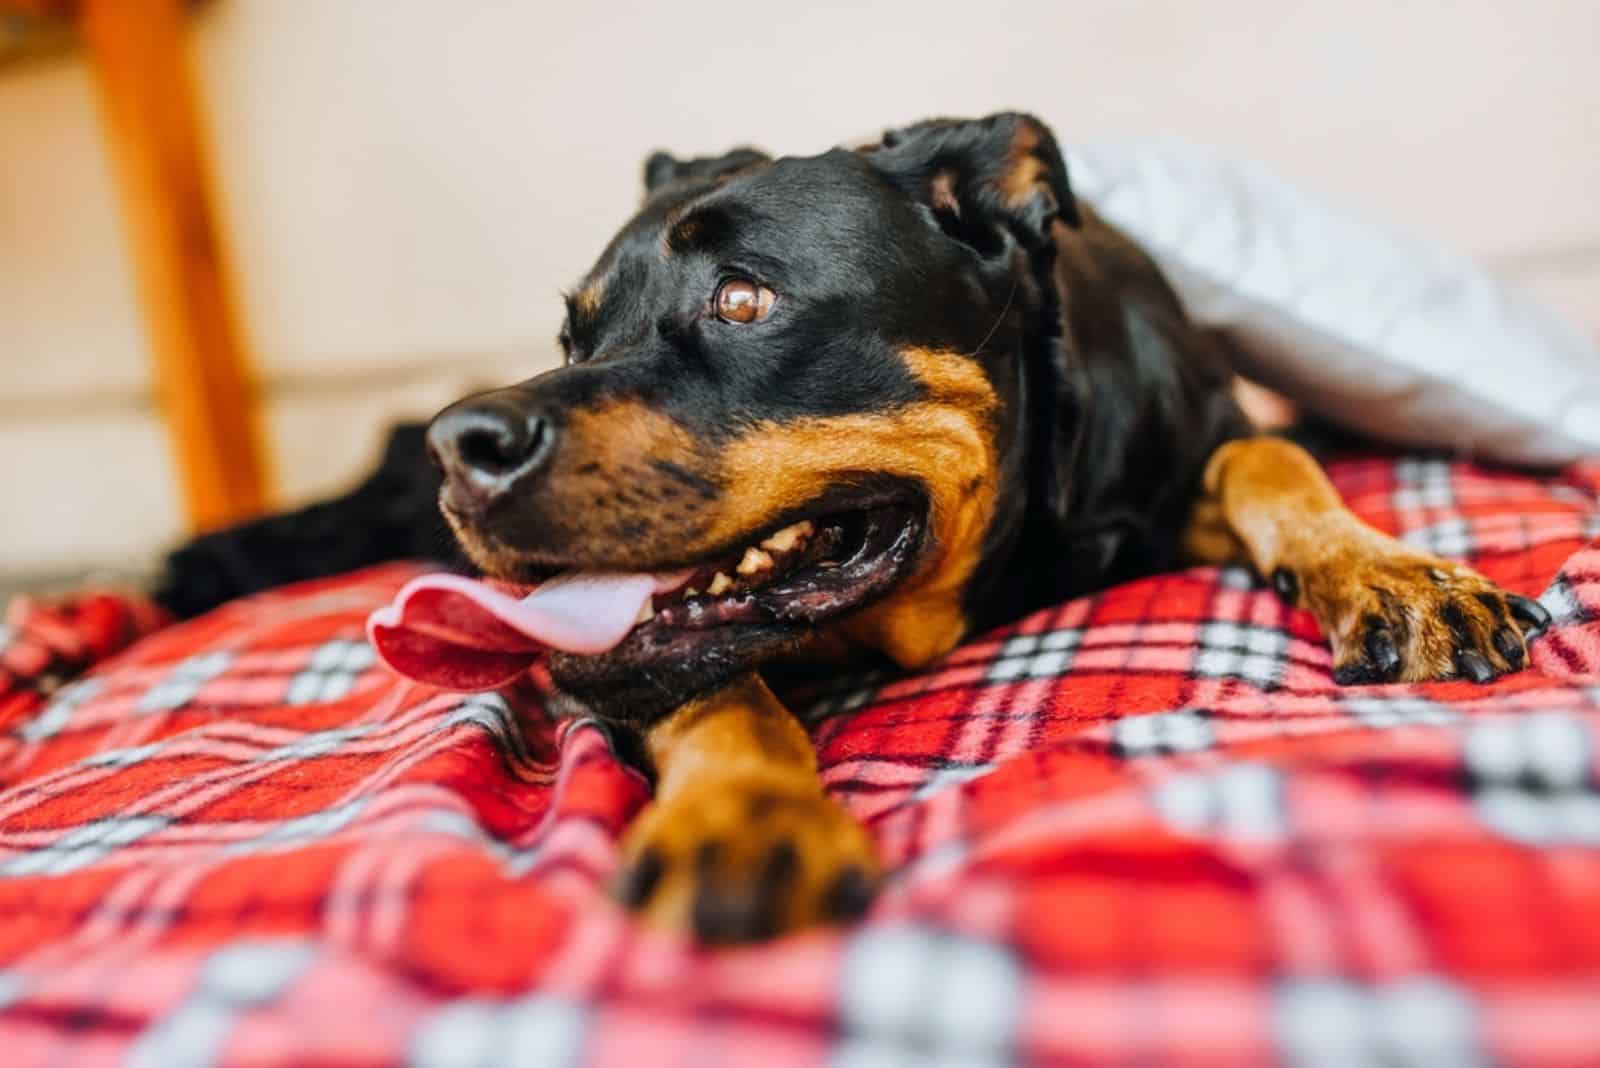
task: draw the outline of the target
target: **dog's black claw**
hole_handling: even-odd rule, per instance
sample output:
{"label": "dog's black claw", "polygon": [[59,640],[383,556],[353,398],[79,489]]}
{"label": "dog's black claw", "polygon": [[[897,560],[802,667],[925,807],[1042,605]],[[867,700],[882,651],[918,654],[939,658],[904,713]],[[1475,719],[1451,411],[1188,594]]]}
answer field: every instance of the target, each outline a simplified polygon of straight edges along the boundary
{"label": "dog's black claw", "polygon": [[695,935],[702,941],[708,943],[731,943],[758,937],[752,903],[753,899],[725,892],[719,887],[710,884],[701,886],[692,903],[692,922]]}
{"label": "dog's black claw", "polygon": [[753,881],[719,879],[714,870],[720,861],[723,851],[720,843],[711,842],[701,847],[696,861],[701,880],[692,904],[692,920],[695,934],[707,943],[732,943],[771,938],[779,931],[780,911],[787,887],[792,884],[800,868],[799,854],[791,842],[781,841],[770,849]]}
{"label": "dog's black claw", "polygon": [[1347,664],[1336,666],[1333,672],[1333,679],[1338,685],[1345,686],[1377,684],[1387,681],[1369,661],[1363,659]]}
{"label": "dog's black claw", "polygon": [[1402,658],[1393,628],[1383,616],[1369,613],[1361,622],[1365,632],[1361,639],[1363,655],[1355,660],[1335,667],[1333,674],[1334,681],[1341,685],[1362,685],[1392,682],[1398,678],[1401,670]]}
{"label": "dog's black claw", "polygon": [[1292,605],[1297,604],[1299,592],[1299,584],[1298,579],[1294,572],[1284,567],[1279,567],[1272,572],[1270,580],[1273,588],[1279,597],[1286,603]]}
{"label": "dog's black claw", "polygon": [[758,893],[768,896],[774,896],[797,875],[801,867],[799,854],[796,848],[791,842],[784,840],[773,846],[764,862],[756,883]]}
{"label": "dog's black claw", "polygon": [[723,848],[722,842],[713,839],[703,842],[696,851],[694,862],[696,872],[703,878],[713,873],[721,859]]}
{"label": "dog's black claw", "polygon": [[1551,626],[1552,618],[1548,610],[1536,600],[1514,594],[1508,594],[1507,601],[1512,615],[1521,626],[1526,636],[1532,638]]}
{"label": "dog's black claw", "polygon": [[692,921],[695,935],[703,942],[721,944],[767,939],[775,936],[779,928],[778,908],[781,897],[771,889],[726,887],[713,883],[701,884],[692,904]]}
{"label": "dog's black claw", "polygon": [[871,903],[875,888],[872,881],[860,867],[850,866],[840,873],[826,892],[824,903],[824,914],[838,922],[854,921],[864,915]]}
{"label": "dog's black claw", "polygon": [[1512,627],[1501,627],[1495,633],[1493,639],[1496,649],[1513,669],[1517,669],[1522,666],[1525,656],[1525,652],[1522,639]]}
{"label": "dog's black claw", "polygon": [[1458,652],[1456,659],[1458,673],[1476,683],[1487,683],[1495,677],[1495,672],[1485,657],[1475,649],[1468,649]]}
{"label": "dog's black claw", "polygon": [[665,862],[658,851],[649,848],[632,865],[623,872],[616,882],[615,895],[622,904],[629,907],[637,907],[650,898],[665,871]]}
{"label": "dog's black claw", "polygon": [[1369,660],[1380,678],[1384,680],[1392,680],[1397,677],[1401,663],[1401,658],[1392,633],[1386,628],[1378,628],[1369,632],[1366,638],[1365,646]]}

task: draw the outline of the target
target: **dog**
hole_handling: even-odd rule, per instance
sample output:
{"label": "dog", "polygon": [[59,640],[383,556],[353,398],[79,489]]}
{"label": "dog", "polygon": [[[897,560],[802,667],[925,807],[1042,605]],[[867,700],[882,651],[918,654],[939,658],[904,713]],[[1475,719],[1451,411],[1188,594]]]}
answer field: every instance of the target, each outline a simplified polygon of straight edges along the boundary
{"label": "dog", "polygon": [[[438,537],[434,498],[458,545],[483,576],[524,588],[570,572],[693,572],[653,600],[618,646],[601,654],[552,653],[549,673],[560,690],[598,716],[636,731],[657,795],[626,835],[617,897],[652,920],[717,943],[756,939],[859,915],[881,873],[869,835],[822,791],[808,735],[762,678],[774,665],[876,655],[910,670],[930,663],[969,635],[1062,599],[1187,563],[1247,562],[1286,601],[1312,613],[1330,643],[1339,684],[1492,678],[1525,665],[1527,636],[1549,621],[1543,609],[1458,564],[1405,546],[1353,517],[1310,454],[1286,438],[1256,433],[1235,401],[1227,342],[1193,324],[1149,255],[1074,197],[1055,135],[1035,116],[1008,112],[974,120],[933,119],[891,131],[874,143],[806,158],[773,158],[753,148],[684,161],[659,152],[645,163],[645,200],[567,297],[560,369],[455,403],[395,448],[377,477],[345,501],[203,539],[174,556],[165,601],[186,613],[246,589],[427,550]],[[425,447],[438,475],[414,458]]]}

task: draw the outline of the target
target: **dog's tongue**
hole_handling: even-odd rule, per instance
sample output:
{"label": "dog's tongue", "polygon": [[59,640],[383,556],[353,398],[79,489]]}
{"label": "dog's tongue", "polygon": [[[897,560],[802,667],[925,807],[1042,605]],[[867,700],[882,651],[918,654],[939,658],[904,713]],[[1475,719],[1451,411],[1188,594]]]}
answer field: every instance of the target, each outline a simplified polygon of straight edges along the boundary
{"label": "dog's tongue", "polygon": [[548,649],[593,656],[616,647],[631,631],[645,602],[656,593],[678,588],[691,574],[606,574],[575,572],[556,577],[520,599],[475,578],[446,574],[424,575],[403,586],[392,603],[373,612],[367,622],[368,637],[381,658],[401,675],[442,688],[465,691],[491,689],[507,683],[527,670]]}

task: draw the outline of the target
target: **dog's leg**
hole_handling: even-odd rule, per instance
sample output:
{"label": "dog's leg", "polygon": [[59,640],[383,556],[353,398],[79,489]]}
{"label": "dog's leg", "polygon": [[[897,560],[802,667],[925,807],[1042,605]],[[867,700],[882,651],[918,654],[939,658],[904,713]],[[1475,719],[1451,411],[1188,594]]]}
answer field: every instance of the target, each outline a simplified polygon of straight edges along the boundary
{"label": "dog's leg", "polygon": [[1471,569],[1412,548],[1369,527],[1347,510],[1315,460],[1299,447],[1279,438],[1259,437],[1227,442],[1211,456],[1204,477],[1205,497],[1198,502],[1184,544],[1193,558],[1214,562],[1243,556],[1286,600],[1312,612],[1333,648],[1336,681],[1345,684],[1466,678],[1481,682],[1521,668],[1526,660],[1525,636],[1549,623],[1549,615],[1536,601],[1504,592]]}
{"label": "dog's leg", "polygon": [[822,793],[811,742],[803,728],[753,673],[710,696],[690,702],[647,731],[646,746],[658,774],[656,799],[629,830],[624,846],[625,861],[615,889],[620,899],[652,920],[720,943],[763,938],[812,924],[849,920],[865,910],[878,871],[872,843],[862,827]]}

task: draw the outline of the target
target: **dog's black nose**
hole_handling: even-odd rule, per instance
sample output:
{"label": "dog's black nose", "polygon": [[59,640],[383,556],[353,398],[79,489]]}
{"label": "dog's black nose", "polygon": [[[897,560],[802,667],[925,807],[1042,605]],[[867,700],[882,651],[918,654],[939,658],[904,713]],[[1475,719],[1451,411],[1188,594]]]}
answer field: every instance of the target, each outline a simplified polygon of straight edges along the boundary
{"label": "dog's black nose", "polygon": [[555,429],[551,420],[539,412],[502,394],[488,394],[463,400],[440,413],[431,424],[427,433],[429,452],[445,473],[449,492],[461,503],[486,503],[517,486],[544,465],[554,450]]}

